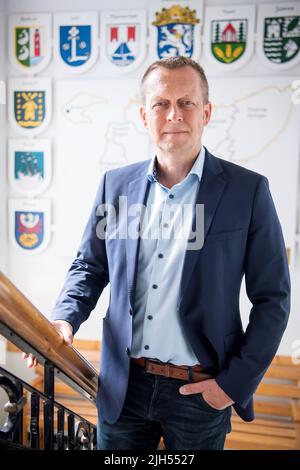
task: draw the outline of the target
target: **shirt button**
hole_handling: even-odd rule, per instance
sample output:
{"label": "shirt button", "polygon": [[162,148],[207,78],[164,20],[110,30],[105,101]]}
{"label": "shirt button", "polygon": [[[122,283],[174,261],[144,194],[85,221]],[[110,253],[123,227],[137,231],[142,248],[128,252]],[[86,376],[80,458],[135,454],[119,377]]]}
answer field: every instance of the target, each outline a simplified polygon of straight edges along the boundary
{"label": "shirt button", "polygon": [[130,353],[130,348],[128,347],[126,347],[125,352],[128,356]]}
{"label": "shirt button", "polygon": [[151,319],[152,321],[153,317],[152,315],[148,315],[147,317],[150,321]]}
{"label": "shirt button", "polygon": [[168,228],[169,226],[169,224],[168,223],[164,223],[163,226],[164,228]]}
{"label": "shirt button", "polygon": [[171,193],[169,196],[170,199],[173,199],[174,197],[173,193],[172,195]]}
{"label": "shirt button", "polygon": [[149,345],[145,345],[144,348],[145,350],[149,350]]}
{"label": "shirt button", "polygon": [[159,253],[158,256],[159,258],[163,258],[165,256],[161,253]]}
{"label": "shirt button", "polygon": [[158,287],[158,285],[154,284],[152,286],[153,289],[157,289]]}

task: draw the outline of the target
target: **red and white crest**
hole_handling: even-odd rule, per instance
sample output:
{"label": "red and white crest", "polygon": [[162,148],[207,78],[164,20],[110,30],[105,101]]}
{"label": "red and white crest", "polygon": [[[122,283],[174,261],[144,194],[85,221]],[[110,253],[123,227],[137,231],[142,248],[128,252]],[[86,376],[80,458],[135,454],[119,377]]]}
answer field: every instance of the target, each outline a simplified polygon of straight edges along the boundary
{"label": "red and white crest", "polygon": [[114,12],[104,12],[101,16],[101,29],[104,33],[104,43],[101,48],[102,54],[102,58],[108,66],[119,72],[124,73],[137,68],[144,59],[146,51],[146,11],[137,10],[129,13],[128,11]]}

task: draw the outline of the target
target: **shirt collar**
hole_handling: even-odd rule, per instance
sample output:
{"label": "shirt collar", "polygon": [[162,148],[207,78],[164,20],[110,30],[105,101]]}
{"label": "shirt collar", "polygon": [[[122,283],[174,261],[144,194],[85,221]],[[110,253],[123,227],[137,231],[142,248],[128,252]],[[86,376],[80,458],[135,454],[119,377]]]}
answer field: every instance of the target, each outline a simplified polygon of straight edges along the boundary
{"label": "shirt collar", "polygon": [[[202,176],[204,163],[205,159],[205,150],[204,146],[201,146],[201,149],[190,171],[187,176],[187,177],[192,174],[196,175],[200,181]],[[147,173],[147,177],[151,183],[153,182],[157,182],[157,173],[156,166],[157,158],[155,155],[151,160]]]}

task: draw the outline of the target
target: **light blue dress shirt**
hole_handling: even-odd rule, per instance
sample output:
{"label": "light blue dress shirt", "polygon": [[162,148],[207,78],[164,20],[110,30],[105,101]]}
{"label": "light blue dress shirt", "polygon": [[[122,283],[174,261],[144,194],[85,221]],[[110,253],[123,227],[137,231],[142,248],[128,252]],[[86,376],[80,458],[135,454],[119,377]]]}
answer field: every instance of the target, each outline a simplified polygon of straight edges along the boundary
{"label": "light blue dress shirt", "polygon": [[[137,271],[136,293],[134,303],[133,326],[133,338],[131,352],[131,357],[147,357],[174,364],[191,366],[199,363],[187,339],[176,308],[179,292],[187,242],[187,237],[178,235],[177,228],[182,226],[182,219],[183,207],[193,209],[202,176],[205,154],[205,150],[203,146],[189,173],[180,183],[176,184],[170,189],[160,184],[156,177],[155,162],[155,156],[151,161],[148,171],[147,176],[151,183],[147,201],[147,208],[143,217]],[[187,210],[184,214],[184,230],[190,230],[192,226],[193,210]]]}

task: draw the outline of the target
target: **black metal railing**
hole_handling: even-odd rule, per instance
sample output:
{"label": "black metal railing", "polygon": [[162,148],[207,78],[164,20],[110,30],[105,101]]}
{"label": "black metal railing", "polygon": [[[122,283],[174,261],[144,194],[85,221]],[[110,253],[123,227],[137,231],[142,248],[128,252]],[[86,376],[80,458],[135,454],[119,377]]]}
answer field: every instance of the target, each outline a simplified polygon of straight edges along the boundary
{"label": "black metal railing", "polygon": [[8,400],[4,407],[4,411],[7,415],[4,424],[0,425],[0,449],[70,450],[74,449],[83,450],[96,450],[97,429],[95,425],[63,405],[55,395],[55,385],[57,380],[61,380],[77,392],[80,399],[88,400],[95,405],[98,382],[98,374],[94,367],[72,346],[66,345],[53,326],[23,295],[4,275],[0,272],[0,333],[22,351],[33,354],[38,360],[43,369],[42,384],[43,382],[43,392],[0,366],[0,386],[8,396]]}
{"label": "black metal railing", "polygon": [[8,400],[4,407],[7,417],[4,423],[0,428],[0,448],[14,449],[53,450],[96,450],[97,427],[55,400],[54,395],[55,367],[50,362],[45,362],[44,369],[44,393],[34,387],[0,366],[0,386],[7,394]]}

